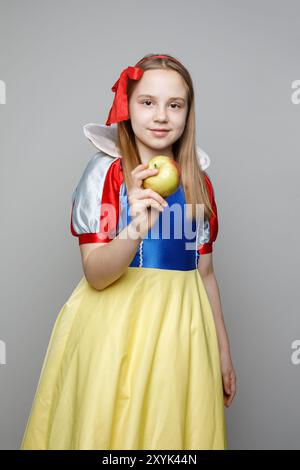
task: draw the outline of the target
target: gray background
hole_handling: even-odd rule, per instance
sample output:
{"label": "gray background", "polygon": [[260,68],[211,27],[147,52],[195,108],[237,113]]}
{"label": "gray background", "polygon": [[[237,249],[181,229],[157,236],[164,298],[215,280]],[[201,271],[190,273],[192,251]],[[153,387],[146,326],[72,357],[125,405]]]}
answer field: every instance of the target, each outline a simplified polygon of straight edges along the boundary
{"label": "gray background", "polygon": [[214,250],[214,262],[237,379],[237,396],[226,414],[230,449],[299,449],[300,411],[300,366],[291,363],[292,342],[300,337],[299,302],[299,145],[300,104],[292,104],[292,82],[300,78],[299,54],[300,36],[300,1],[286,1],[177,1],[62,1],[2,0],[0,19],[0,79],[5,81],[7,88],[6,104],[0,104],[1,200],[1,310],[0,339],[6,343],[6,364],[0,366],[0,444],[2,449],[16,449],[20,446],[52,328],[59,311],[83,275],[77,239],[69,233],[71,195],[85,166],[96,150],[83,134],[82,126],[89,122],[104,123],[114,96],[111,89],[123,68],[132,65],[146,53],[169,53],[180,59],[191,72],[195,86],[198,144],[212,157],[209,172],[214,183],[219,213],[219,234]]}

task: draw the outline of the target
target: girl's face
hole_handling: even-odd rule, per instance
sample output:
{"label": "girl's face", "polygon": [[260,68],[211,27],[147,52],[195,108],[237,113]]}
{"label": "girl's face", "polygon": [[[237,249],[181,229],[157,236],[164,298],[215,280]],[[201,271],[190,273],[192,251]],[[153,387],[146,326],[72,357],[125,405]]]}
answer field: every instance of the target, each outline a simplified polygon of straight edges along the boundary
{"label": "girl's face", "polygon": [[[133,91],[129,101],[129,115],[139,151],[147,156],[144,161],[158,154],[163,154],[169,156],[173,156],[172,151],[172,144],[178,140],[184,131],[188,109],[187,94],[186,84],[180,74],[176,71],[159,69],[160,70],[148,70],[144,72],[142,77],[137,83]],[[161,137],[152,132],[153,129],[169,129]]]}

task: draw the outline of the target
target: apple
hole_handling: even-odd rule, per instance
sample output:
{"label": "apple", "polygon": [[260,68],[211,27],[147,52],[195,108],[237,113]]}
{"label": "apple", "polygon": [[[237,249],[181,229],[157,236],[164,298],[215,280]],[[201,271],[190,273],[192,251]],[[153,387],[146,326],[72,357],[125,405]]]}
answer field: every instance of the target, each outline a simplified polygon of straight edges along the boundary
{"label": "apple", "polygon": [[150,188],[151,189],[158,193],[163,197],[167,197],[172,194],[178,189],[180,182],[180,168],[178,163],[173,159],[167,156],[159,155],[152,158],[148,163],[148,169],[158,169],[159,171],[156,175],[150,176],[143,180],[143,188],[146,189]]}

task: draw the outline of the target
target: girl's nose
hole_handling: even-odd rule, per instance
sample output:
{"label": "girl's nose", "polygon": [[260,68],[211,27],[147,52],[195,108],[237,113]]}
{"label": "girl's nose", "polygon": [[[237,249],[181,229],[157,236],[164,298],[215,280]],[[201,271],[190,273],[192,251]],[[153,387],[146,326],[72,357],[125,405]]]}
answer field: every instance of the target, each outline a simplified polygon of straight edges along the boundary
{"label": "girl's nose", "polygon": [[155,118],[160,121],[163,120],[163,121],[167,120],[167,112],[166,112],[165,108],[159,108],[156,113]]}

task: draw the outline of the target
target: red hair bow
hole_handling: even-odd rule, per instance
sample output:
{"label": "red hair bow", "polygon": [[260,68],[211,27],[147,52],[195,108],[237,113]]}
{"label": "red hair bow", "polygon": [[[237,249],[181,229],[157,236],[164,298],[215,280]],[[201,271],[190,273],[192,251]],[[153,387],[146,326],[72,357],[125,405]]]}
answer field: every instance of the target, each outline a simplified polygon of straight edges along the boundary
{"label": "red hair bow", "polygon": [[129,78],[133,80],[138,80],[142,77],[144,70],[139,67],[129,66],[123,70],[117,82],[113,85],[112,90],[115,94],[114,100],[105,125],[110,126],[111,124],[129,119],[128,108],[127,85]]}

